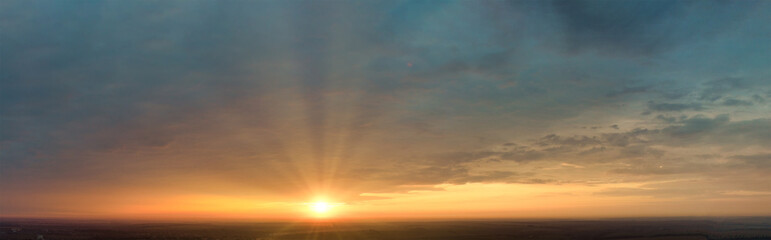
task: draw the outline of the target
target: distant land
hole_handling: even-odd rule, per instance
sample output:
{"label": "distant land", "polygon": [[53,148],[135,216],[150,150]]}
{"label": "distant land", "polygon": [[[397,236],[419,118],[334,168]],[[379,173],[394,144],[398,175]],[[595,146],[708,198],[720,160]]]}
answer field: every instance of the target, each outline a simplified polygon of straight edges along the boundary
{"label": "distant land", "polygon": [[419,239],[429,240],[450,239],[607,239],[619,240],[630,239],[638,240],[647,239],[670,240],[725,239],[771,239],[771,217],[754,217],[750,218],[640,218],[585,220],[530,220],[396,221],[390,222],[334,221],[267,223],[269,222],[248,223],[198,222],[148,222],[16,219],[0,219],[0,239],[59,239],[63,240],[80,239],[220,239],[283,240],[306,239],[324,240],[371,239],[398,239],[402,240]]}

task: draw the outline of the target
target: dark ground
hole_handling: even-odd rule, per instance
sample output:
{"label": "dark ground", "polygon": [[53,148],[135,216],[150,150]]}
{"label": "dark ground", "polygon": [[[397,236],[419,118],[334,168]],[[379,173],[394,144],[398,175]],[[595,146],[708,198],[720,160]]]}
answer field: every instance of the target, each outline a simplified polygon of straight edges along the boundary
{"label": "dark ground", "polygon": [[47,240],[66,239],[319,239],[345,240],[350,239],[398,239],[402,240],[419,239],[612,239],[654,239],[665,240],[676,239],[680,240],[693,239],[771,239],[771,216],[762,218],[732,218],[688,219],[684,218],[656,219],[559,220],[489,220],[467,221],[403,222],[320,222],[290,223],[182,223],[87,221],[40,220],[0,219],[0,239],[35,239],[42,237]]}

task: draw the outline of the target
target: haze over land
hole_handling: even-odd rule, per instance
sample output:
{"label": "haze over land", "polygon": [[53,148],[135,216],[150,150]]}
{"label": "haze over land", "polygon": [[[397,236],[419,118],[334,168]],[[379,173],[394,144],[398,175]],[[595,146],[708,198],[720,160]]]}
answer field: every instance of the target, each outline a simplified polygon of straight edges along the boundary
{"label": "haze over land", "polygon": [[38,236],[48,239],[70,240],[82,239],[212,239],[233,240],[237,239],[262,240],[291,240],[300,239],[327,240],[368,239],[372,240],[449,239],[475,240],[524,239],[593,239],[638,240],[690,240],[767,239],[771,238],[771,222],[767,218],[731,218],[691,219],[685,218],[661,220],[643,219],[623,219],[582,221],[532,220],[465,221],[395,222],[384,221],[372,222],[349,222],[343,221],[321,222],[269,223],[178,222],[174,223],[115,221],[66,221],[38,220],[6,222],[0,219],[0,238],[9,240],[22,239],[33,239]]}
{"label": "haze over land", "polygon": [[[769,216],[771,210],[771,1],[159,1],[5,1],[0,1],[0,217],[33,218],[293,220],[303,218],[390,219],[437,218],[560,218],[674,216]],[[308,210],[317,201],[329,205],[323,213]]]}

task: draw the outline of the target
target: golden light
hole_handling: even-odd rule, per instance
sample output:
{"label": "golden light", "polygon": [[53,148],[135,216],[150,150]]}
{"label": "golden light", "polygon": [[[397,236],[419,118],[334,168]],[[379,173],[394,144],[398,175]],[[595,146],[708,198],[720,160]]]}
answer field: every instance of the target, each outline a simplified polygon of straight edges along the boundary
{"label": "golden light", "polygon": [[332,203],[324,201],[315,201],[317,202],[306,203],[313,217],[319,218],[323,218],[330,217],[333,213],[333,209],[344,204],[340,203]]}
{"label": "golden light", "polygon": [[310,205],[311,210],[315,212],[315,213],[322,214],[328,212],[332,207],[332,205],[328,203],[324,202],[315,202]]}

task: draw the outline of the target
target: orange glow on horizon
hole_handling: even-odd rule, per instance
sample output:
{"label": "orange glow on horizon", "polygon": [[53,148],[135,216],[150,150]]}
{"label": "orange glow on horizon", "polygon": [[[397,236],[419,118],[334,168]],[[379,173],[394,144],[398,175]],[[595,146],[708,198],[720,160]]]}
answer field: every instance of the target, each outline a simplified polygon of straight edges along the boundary
{"label": "orange glow on horizon", "polygon": [[318,200],[314,202],[305,203],[310,211],[313,218],[327,218],[332,217],[336,212],[332,211],[340,206],[345,205],[342,203],[333,203],[322,200]]}
{"label": "orange glow on horizon", "polygon": [[[64,210],[59,216],[46,213],[47,217],[79,218],[156,219],[203,219],[304,221],[333,221],[349,219],[367,220],[386,219],[428,219],[491,218],[618,217],[643,216],[669,216],[675,210],[697,216],[726,215],[733,211],[745,215],[759,215],[768,213],[756,211],[766,202],[748,200],[742,197],[712,200],[690,201],[686,207],[683,201],[651,198],[643,196],[616,196],[602,194],[609,189],[641,188],[641,183],[624,183],[591,185],[573,184],[534,186],[530,184],[516,184],[478,183],[457,185],[451,184],[434,185],[432,189],[443,190],[416,190],[404,192],[380,193],[364,193],[359,195],[363,200],[343,202],[324,197],[302,202],[287,198],[285,202],[278,198],[268,199],[263,196],[211,195],[169,195],[163,194],[133,195],[117,201],[107,198],[89,206],[94,214],[66,214]],[[84,207],[76,204],[78,200],[74,197],[63,202],[63,206],[70,206],[75,209]],[[727,202],[740,202],[734,208],[728,209],[715,207]],[[12,217],[36,217],[30,215]]]}

